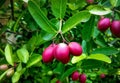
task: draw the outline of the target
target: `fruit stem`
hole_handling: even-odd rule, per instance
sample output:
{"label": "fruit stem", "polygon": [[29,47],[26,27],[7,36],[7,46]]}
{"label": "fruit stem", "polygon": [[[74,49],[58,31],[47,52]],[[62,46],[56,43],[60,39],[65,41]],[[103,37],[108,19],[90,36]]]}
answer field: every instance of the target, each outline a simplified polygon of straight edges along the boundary
{"label": "fruit stem", "polygon": [[62,32],[62,29],[61,31],[62,27],[62,19],[60,19],[59,31],[60,32]]}

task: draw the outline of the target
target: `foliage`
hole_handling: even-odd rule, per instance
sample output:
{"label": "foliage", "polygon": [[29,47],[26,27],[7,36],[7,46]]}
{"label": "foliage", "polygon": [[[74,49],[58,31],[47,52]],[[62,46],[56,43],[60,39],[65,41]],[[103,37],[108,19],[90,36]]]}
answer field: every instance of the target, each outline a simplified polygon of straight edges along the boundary
{"label": "foliage", "polygon": [[[0,65],[7,64],[9,68],[5,71],[0,70],[0,83],[54,83],[58,80],[62,81],[62,83],[72,83],[71,75],[74,71],[78,70],[80,74],[85,73],[87,77],[86,83],[92,83],[96,82],[97,83],[101,82],[108,83],[116,83],[120,81],[120,38],[116,37],[111,33],[110,29],[104,32],[100,32],[97,28],[97,24],[99,20],[102,16],[110,18],[112,22],[112,20],[120,20],[120,0],[94,0],[94,3],[90,4],[85,1],[87,0],[29,0],[26,3],[25,0],[14,0],[14,2],[7,0],[1,0],[0,3]],[[54,42],[57,43],[64,42],[64,38],[68,42],[75,41],[82,45],[83,51],[82,56],[75,56],[71,57],[70,62],[66,64],[62,64],[62,63],[55,60],[49,63],[43,63],[42,58],[42,54],[44,49]],[[14,72],[11,77],[7,77],[6,75],[10,68],[14,69]],[[103,73],[107,76],[103,80],[98,76]],[[76,83],[80,83],[77,80]]]}

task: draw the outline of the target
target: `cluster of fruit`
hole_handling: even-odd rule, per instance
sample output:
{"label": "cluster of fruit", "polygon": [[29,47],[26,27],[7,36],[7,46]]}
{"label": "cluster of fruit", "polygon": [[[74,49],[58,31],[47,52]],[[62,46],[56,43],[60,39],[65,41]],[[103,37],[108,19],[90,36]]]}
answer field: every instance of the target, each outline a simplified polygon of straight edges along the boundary
{"label": "cluster of fruit", "polygon": [[100,19],[98,23],[98,29],[102,32],[106,31],[110,26],[110,29],[113,35],[117,37],[120,37],[120,21],[118,20],[113,20],[111,23],[110,18],[104,18],[104,17]]}
{"label": "cluster of fruit", "polygon": [[77,81],[79,78],[80,83],[86,83],[86,80],[87,78],[85,74],[80,74],[78,73],[80,72],[76,71],[72,73],[71,77],[73,81]]}
{"label": "cluster of fruit", "polygon": [[48,63],[52,61],[53,61],[54,58],[57,58],[55,59],[63,63],[64,64],[68,63],[70,59],[70,54],[74,56],[80,56],[82,53],[82,48],[80,44],[76,42],[70,42],[69,44],[63,43],[56,44],[52,44],[46,48],[43,52],[42,57],[42,59],[44,63]]}
{"label": "cluster of fruit", "polygon": [[[71,75],[72,80],[74,81],[78,81],[79,79],[80,83],[86,83],[87,78],[86,74],[82,73],[84,74],[80,74],[78,71],[74,71]],[[101,75],[100,73],[100,78],[103,79],[106,77],[104,73],[102,73]],[[56,83],[61,83],[61,81],[59,80],[57,80]]]}

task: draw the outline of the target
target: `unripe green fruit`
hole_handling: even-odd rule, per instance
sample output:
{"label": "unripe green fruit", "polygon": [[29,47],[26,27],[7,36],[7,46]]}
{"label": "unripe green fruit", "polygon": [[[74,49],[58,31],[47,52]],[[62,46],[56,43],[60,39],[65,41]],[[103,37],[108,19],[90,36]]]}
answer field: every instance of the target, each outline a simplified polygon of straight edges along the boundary
{"label": "unripe green fruit", "polygon": [[12,68],[10,68],[6,74],[7,77],[11,77],[14,73],[14,69]]}
{"label": "unripe green fruit", "polygon": [[51,76],[52,74],[53,76],[53,71],[48,71],[47,74]]}
{"label": "unripe green fruit", "polygon": [[4,64],[0,65],[0,70],[3,70],[4,71],[8,69],[8,65],[7,64]]}

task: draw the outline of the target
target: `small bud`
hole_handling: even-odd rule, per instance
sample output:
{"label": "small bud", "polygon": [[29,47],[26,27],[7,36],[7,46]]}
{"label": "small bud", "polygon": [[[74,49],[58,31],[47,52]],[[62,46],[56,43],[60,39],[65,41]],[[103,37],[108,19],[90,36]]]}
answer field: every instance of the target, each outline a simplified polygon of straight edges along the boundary
{"label": "small bud", "polygon": [[4,71],[8,69],[8,65],[7,64],[4,64],[0,65],[0,70],[3,70]]}
{"label": "small bud", "polygon": [[7,77],[11,77],[14,73],[14,69],[12,68],[10,68],[6,74]]}

